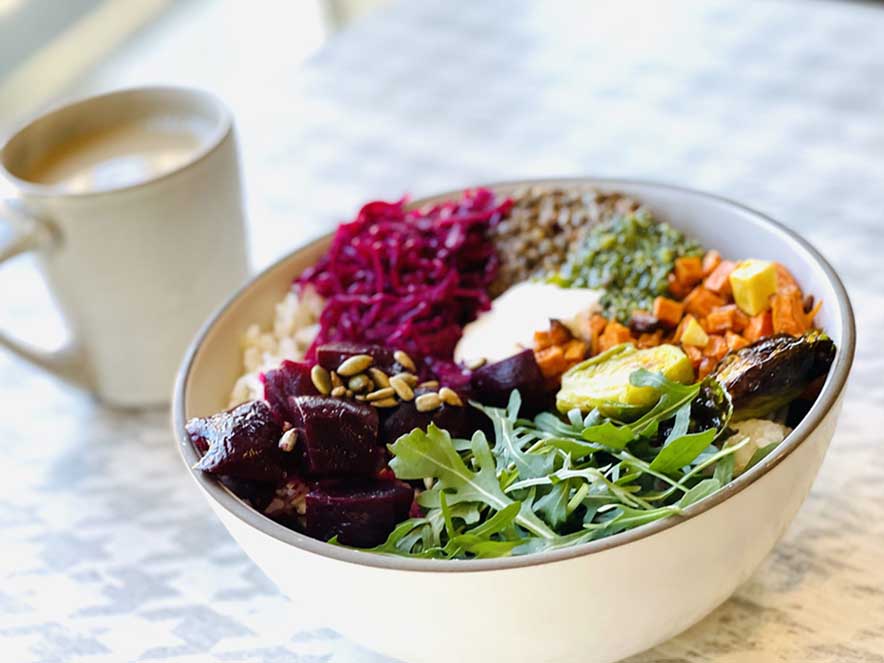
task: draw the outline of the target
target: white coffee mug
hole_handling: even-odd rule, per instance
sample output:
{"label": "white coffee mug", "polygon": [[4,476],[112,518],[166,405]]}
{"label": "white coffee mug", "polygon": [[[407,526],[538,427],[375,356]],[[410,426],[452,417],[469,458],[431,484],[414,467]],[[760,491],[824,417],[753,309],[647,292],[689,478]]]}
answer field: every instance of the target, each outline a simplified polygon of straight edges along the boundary
{"label": "white coffee mug", "polygon": [[[18,192],[18,198],[0,205],[0,262],[32,250],[69,328],[72,342],[64,351],[49,354],[0,332],[0,345],[67,380],[90,389],[105,403],[123,407],[144,406],[168,402],[176,367],[198,325],[249,275],[237,147],[230,113],[217,99],[201,91],[167,87],[122,90],[67,105],[36,118],[14,134],[0,150],[0,168]],[[93,157],[101,164],[90,168]]]}

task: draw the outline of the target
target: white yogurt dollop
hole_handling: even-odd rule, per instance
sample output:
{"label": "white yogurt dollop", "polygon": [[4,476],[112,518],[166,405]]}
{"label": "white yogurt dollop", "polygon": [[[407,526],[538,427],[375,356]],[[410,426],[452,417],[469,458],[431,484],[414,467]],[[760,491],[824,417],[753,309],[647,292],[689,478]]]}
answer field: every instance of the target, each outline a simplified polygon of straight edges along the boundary
{"label": "white yogurt dollop", "polygon": [[567,326],[576,336],[585,338],[588,333],[589,316],[601,310],[598,301],[603,291],[579,288],[566,289],[555,285],[535,282],[523,282],[511,287],[492,302],[492,308],[480,314],[478,318],[465,326],[462,337],[455,349],[454,357],[457,362],[469,363],[481,359],[493,362],[506,358],[533,346],[533,335],[535,331],[549,329],[549,319],[558,319]]}

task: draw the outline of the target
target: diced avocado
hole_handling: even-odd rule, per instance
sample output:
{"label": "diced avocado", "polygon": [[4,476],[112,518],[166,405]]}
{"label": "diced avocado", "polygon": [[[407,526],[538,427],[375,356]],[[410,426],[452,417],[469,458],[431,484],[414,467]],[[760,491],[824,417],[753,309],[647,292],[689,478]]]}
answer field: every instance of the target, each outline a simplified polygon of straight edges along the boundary
{"label": "diced avocado", "polygon": [[776,292],[777,282],[776,267],[773,262],[754,259],[750,259],[739,262],[729,276],[735,302],[742,311],[751,316],[756,315],[768,309],[770,305],[768,298]]}
{"label": "diced avocado", "polygon": [[686,322],[682,332],[680,340],[682,344],[696,346],[702,348],[707,345],[709,338],[705,331],[693,316],[687,316]]}
{"label": "diced avocado", "polygon": [[637,387],[630,384],[630,375],[640,368],[661,373],[670,380],[685,384],[693,382],[694,374],[691,362],[680,348],[666,344],[651,348],[637,350],[633,344],[624,344],[574,366],[563,375],[560,390],[557,395],[557,409],[564,413],[576,408],[586,413],[597,408],[603,415],[618,419],[638,416],[658,400],[657,390],[652,387]]}

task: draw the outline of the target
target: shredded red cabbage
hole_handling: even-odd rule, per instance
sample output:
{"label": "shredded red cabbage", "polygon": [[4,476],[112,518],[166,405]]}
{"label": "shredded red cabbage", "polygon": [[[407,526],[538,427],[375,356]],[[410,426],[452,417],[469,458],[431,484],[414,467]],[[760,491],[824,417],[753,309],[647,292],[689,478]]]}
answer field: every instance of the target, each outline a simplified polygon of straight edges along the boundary
{"label": "shredded red cabbage", "polygon": [[368,203],[362,208],[354,221],[340,225],[326,255],[297,279],[298,288],[311,284],[326,301],[320,320],[320,331],[308,355],[312,358],[315,347],[331,341],[352,341],[396,347],[426,361],[428,366],[450,361],[464,325],[490,306],[487,289],[497,273],[499,260],[487,229],[510,211],[511,200],[498,200],[490,190],[478,189],[466,193],[461,200],[446,202],[418,210],[406,210],[406,200]]}

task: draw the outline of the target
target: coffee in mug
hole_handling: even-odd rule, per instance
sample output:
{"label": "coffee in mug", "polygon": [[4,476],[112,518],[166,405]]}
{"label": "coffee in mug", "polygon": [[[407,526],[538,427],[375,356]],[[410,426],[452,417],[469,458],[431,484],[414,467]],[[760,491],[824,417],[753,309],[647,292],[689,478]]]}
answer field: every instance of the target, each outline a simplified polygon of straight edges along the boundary
{"label": "coffee in mug", "polygon": [[18,190],[18,197],[0,208],[0,228],[9,236],[5,243],[0,238],[0,261],[32,250],[71,331],[74,344],[60,353],[46,354],[0,331],[0,344],[23,357],[93,391],[107,403],[123,406],[141,406],[168,402],[178,361],[199,325],[248,275],[237,145],[229,112],[214,97],[196,90],[158,87],[124,90],[63,106],[30,122],[10,138],[0,151],[0,169]]}

